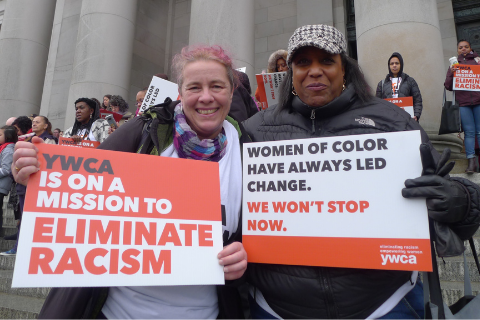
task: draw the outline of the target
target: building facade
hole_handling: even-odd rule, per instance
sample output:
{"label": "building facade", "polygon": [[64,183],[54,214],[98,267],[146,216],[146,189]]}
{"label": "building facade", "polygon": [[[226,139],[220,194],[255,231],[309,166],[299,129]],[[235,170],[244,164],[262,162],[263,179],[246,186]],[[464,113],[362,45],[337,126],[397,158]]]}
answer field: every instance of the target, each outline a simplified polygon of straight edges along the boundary
{"label": "building facade", "polygon": [[480,1],[464,0],[370,0],[193,0],[0,0],[0,7],[0,107],[0,123],[10,117],[35,113],[47,116],[55,127],[66,128],[72,125],[74,118],[74,101],[80,97],[94,97],[100,100],[106,94],[119,94],[129,102],[131,112],[135,109],[136,92],[149,84],[154,73],[166,73],[171,77],[170,62],[173,55],[189,44],[221,44],[233,54],[237,67],[245,67],[253,88],[257,86],[254,75],[266,68],[269,55],[275,50],[286,49],[289,37],[297,27],[307,24],[327,24],[335,26],[347,36],[349,54],[357,59],[373,89],[387,72],[387,59],[395,50],[403,55],[405,63],[404,71],[417,80],[424,98],[424,110],[420,122],[440,150],[448,144],[456,153],[460,151],[461,145],[456,137],[439,137],[435,135],[439,125],[443,84],[449,57],[456,55],[456,37],[468,38],[474,47],[480,48]]}

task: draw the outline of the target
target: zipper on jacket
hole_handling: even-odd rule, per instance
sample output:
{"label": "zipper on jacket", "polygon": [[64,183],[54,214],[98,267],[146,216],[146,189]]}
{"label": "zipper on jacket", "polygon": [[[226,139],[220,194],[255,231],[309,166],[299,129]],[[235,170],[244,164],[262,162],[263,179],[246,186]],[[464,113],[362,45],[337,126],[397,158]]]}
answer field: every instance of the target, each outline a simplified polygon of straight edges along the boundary
{"label": "zipper on jacket", "polygon": [[338,313],[336,309],[335,301],[333,295],[331,291],[331,287],[329,284],[329,280],[326,278],[329,277],[327,270],[324,268],[319,268],[318,270],[319,280],[323,288],[327,318],[332,318],[330,319],[338,318]]}
{"label": "zipper on jacket", "polygon": [[312,109],[311,113],[311,117],[310,118],[312,121],[312,132],[315,133],[315,109]]}

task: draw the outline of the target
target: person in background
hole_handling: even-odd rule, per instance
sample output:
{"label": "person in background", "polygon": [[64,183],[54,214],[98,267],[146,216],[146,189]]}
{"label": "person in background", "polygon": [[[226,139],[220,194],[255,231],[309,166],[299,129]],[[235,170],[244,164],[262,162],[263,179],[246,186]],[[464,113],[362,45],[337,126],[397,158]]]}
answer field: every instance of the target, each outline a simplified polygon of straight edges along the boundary
{"label": "person in background", "polygon": [[[463,241],[473,236],[480,223],[480,187],[466,179],[451,177],[447,174],[453,167],[452,163],[447,164],[450,153],[448,147],[440,156],[419,124],[397,106],[372,96],[370,89],[356,61],[346,54],[347,43],[344,35],[334,27],[326,25],[309,25],[297,28],[289,41],[287,63],[290,68],[280,87],[279,103],[258,113],[243,123],[247,136],[254,142],[259,142],[419,130],[422,141],[419,149],[423,167],[422,176],[414,179],[407,179],[403,189],[399,185],[398,194],[406,198],[419,198],[425,201],[429,218],[436,232],[431,234],[438,256],[452,256],[461,254],[464,250]],[[368,319],[386,318],[403,319],[424,317],[423,287],[417,272],[287,265],[248,263],[247,280],[251,285],[250,294],[252,318],[345,318]],[[310,248],[306,248],[311,255],[318,254]],[[368,123],[359,122],[363,117],[367,117]],[[343,191],[338,185],[338,195]],[[357,188],[363,188],[360,182]]]}
{"label": "person in background", "polygon": [[[96,310],[101,311],[97,318],[118,319],[188,319],[243,318],[243,313],[237,288],[227,282],[240,279],[246,270],[247,256],[242,244],[238,241],[241,237],[241,223],[240,219],[242,186],[240,143],[235,121],[227,118],[236,81],[231,59],[220,46],[205,47],[187,47],[174,57],[173,68],[178,76],[178,90],[182,100],[169,102],[150,110],[140,117],[136,117],[118,129],[98,148],[101,149],[134,153],[138,150],[146,122],[151,119],[150,136],[157,137],[156,141],[140,147],[153,156],[189,159],[197,161],[208,161],[218,163],[220,182],[220,198],[224,213],[223,232],[224,248],[218,254],[218,262],[222,266],[227,285],[141,286],[133,286],[102,288],[52,288],[40,313],[39,318],[75,318],[83,315],[87,318],[94,318],[98,315],[90,313]],[[14,156],[14,164],[20,166],[19,171],[14,173],[17,182],[26,184],[31,173],[37,171],[36,147],[32,144],[23,143],[17,146]],[[171,114],[166,123],[161,122],[152,112]],[[168,140],[167,144],[158,151],[155,146]]]}
{"label": "person in background", "polygon": [[29,117],[32,122],[34,118],[38,116],[37,114],[31,114]]}
{"label": "person in background", "polygon": [[58,140],[60,136],[60,132],[61,132],[63,131],[59,128],[55,128],[53,132],[53,136]]}
{"label": "person in background", "polygon": [[[466,156],[468,161],[468,165],[465,171],[466,173],[470,174],[478,171],[478,164],[475,157],[475,139],[480,140],[480,91],[473,91],[455,90],[455,99],[460,107],[460,113],[461,125],[465,136],[464,141]],[[478,65],[480,62],[480,58],[477,53],[473,51],[468,40],[461,39],[457,44],[458,62],[461,65]],[[445,89],[452,91],[453,89],[453,71],[457,69],[455,65],[448,69],[444,85]]]}
{"label": "person in background", "polygon": [[418,85],[414,79],[407,74],[403,72],[404,64],[402,56],[395,51],[390,57],[388,61],[388,68],[389,72],[386,76],[385,79],[380,81],[377,86],[376,92],[376,96],[382,99],[390,98],[413,97],[414,120],[418,122],[420,118],[423,109],[422,98]]}
{"label": "person in background", "polygon": [[32,122],[29,117],[25,116],[21,116],[17,118],[17,119],[13,121],[12,126],[13,126],[17,129],[18,141],[28,141],[35,135],[32,131]]}
{"label": "person in background", "polygon": [[121,96],[117,95],[112,95],[111,99],[110,100],[110,105],[111,111],[118,113],[122,115],[122,119],[118,122],[118,127],[119,127],[129,120],[135,116],[129,111],[129,107],[127,103]]}
{"label": "person in background", "polygon": [[[281,49],[272,53],[269,58],[268,61],[267,69],[267,73],[286,72],[289,68],[286,62],[288,52],[285,50]],[[258,86],[257,87],[255,94],[255,98],[260,102],[260,98]]]}
{"label": "person in background", "polygon": [[136,93],[136,112],[135,116],[139,116],[143,114],[140,111],[140,109],[142,105],[144,99],[148,89],[148,87],[146,87]]}
{"label": "person in background", "polygon": [[41,138],[48,144],[58,144],[58,139],[52,135],[51,128],[52,130],[52,126],[50,122],[47,117],[43,116],[36,116],[32,122],[32,131],[34,132],[36,136]]}
{"label": "person in background", "polygon": [[112,95],[108,94],[103,97],[103,103],[101,105],[101,109],[110,110],[109,102]]}
{"label": "person in background", "polygon": [[7,119],[6,124],[7,126],[11,126],[12,124],[16,119],[16,117],[9,117],[11,118]]}
{"label": "person in background", "polygon": [[240,123],[245,120],[249,118],[258,112],[258,108],[255,102],[251,96],[251,89],[249,80],[248,75],[242,72],[235,70],[235,73],[239,80],[239,84],[235,87],[233,95],[232,102],[229,114],[233,119]]}
{"label": "person in background", "polygon": [[[11,126],[3,126],[0,130],[0,236],[4,236],[3,225],[3,204],[4,198],[10,191],[13,180],[11,173],[11,166],[13,159],[14,146],[18,139],[15,127]],[[10,255],[10,250],[7,251],[7,255]]]}
{"label": "person in background", "polygon": [[79,142],[83,140],[86,140],[102,142],[108,137],[110,127],[107,121],[100,118],[100,115],[98,105],[92,100],[88,98],[80,98],[75,101],[75,121],[73,126],[65,130],[63,137],[68,138],[72,138],[75,142]]}
{"label": "person in background", "polygon": [[64,132],[62,130],[61,132],[60,130],[59,137],[63,137],[64,136]]}

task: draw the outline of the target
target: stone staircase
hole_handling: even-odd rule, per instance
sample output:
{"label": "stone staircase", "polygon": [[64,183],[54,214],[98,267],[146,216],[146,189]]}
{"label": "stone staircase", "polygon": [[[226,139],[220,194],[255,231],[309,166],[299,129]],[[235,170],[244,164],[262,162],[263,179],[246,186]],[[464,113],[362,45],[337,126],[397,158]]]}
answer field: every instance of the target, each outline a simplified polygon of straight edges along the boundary
{"label": "stone staircase", "polygon": [[[0,319],[36,319],[50,288],[11,288],[14,267],[16,258],[15,256],[0,256]],[[5,235],[15,234],[17,230],[14,218],[13,209],[7,208],[8,196],[4,199],[3,213],[4,211],[3,226]],[[15,240],[5,240],[0,237],[0,252],[6,251],[12,248],[15,244]]]}
{"label": "stone staircase", "polygon": [[[36,319],[50,288],[11,288],[13,273],[15,262],[15,256],[0,256],[0,319]],[[463,256],[450,258],[438,259],[438,263],[444,301],[449,305],[451,305],[464,295],[463,281],[464,265]],[[473,294],[478,295],[480,291],[480,276],[478,272],[468,243],[466,242],[467,251],[466,252],[472,284]],[[4,200],[4,229],[5,235],[15,234],[16,230],[13,211],[12,209],[7,208],[8,196]],[[6,251],[14,247],[15,240],[4,240],[0,237],[0,252]],[[480,253],[480,231],[477,231],[474,237],[477,253]],[[480,173],[468,176],[469,179],[480,185]],[[464,174],[453,174],[453,176],[468,177]]]}

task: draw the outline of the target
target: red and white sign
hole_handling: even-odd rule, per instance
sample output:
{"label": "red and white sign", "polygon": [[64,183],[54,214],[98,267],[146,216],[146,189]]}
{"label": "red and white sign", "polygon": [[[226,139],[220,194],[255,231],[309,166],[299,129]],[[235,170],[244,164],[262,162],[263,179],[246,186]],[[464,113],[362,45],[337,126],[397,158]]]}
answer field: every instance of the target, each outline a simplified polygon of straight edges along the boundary
{"label": "red and white sign", "polygon": [[[224,274],[216,256],[223,249],[218,163],[133,154],[91,149],[65,148],[53,145],[39,144],[40,171],[32,176],[28,183],[19,244],[12,283],[13,287],[136,286],[224,284]],[[143,164],[132,169],[131,163]],[[190,181],[201,181],[201,187],[196,183]]]}
{"label": "red and white sign", "polygon": [[280,89],[280,85],[285,77],[287,72],[279,72],[275,73],[258,74],[256,75],[257,83],[259,90],[261,108],[265,109],[269,107],[278,103],[278,98]]}
{"label": "red and white sign", "polygon": [[115,112],[103,109],[100,109],[100,117],[103,119],[105,119],[107,115],[112,114],[113,117],[116,122],[118,122],[122,119],[123,115]]}
{"label": "red and white sign", "polygon": [[249,262],[279,264],[375,269],[432,271],[431,262],[428,217],[425,199],[404,199],[401,193],[406,179],[420,177],[422,170],[419,148],[421,141],[420,131],[401,132],[255,143],[245,145],[243,151],[243,244],[247,252]]}
{"label": "red and white sign", "polygon": [[410,114],[412,118],[413,117],[414,117],[413,101],[413,97],[409,96],[411,97],[390,98],[388,98],[384,99],[400,107]]}
{"label": "red and white sign", "polygon": [[75,147],[86,148],[97,148],[100,144],[101,143],[97,141],[83,140],[77,143],[71,138],[59,137],[58,141],[59,141],[58,145],[65,146]]}
{"label": "red and white sign", "polygon": [[459,64],[455,66],[459,69],[454,73],[453,84],[453,90],[474,91],[480,91],[480,65],[463,65]]}

